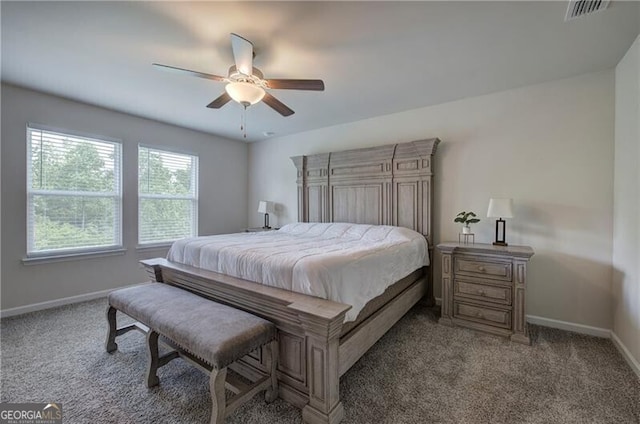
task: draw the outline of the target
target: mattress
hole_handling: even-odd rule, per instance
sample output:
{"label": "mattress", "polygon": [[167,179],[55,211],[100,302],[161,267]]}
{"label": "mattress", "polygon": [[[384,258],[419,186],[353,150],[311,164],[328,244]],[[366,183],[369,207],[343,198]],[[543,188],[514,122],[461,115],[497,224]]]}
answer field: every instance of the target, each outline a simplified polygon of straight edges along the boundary
{"label": "mattress", "polygon": [[296,223],[287,225],[276,231],[220,235],[188,238],[174,242],[167,256],[168,260],[225,274],[255,282],[351,305],[351,309],[346,313],[345,322],[354,321],[367,302],[384,293],[390,285],[429,263],[427,241],[421,234],[406,228],[343,223]]}

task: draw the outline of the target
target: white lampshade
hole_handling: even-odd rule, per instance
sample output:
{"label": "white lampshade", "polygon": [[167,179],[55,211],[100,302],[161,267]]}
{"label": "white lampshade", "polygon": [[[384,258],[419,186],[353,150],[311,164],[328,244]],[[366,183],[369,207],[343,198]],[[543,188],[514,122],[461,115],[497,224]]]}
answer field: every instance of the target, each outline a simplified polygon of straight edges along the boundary
{"label": "white lampshade", "polygon": [[225,86],[225,89],[231,98],[237,102],[246,106],[252,105],[262,100],[266,92],[261,87],[251,83],[245,82],[231,82]]}
{"label": "white lampshade", "polygon": [[274,206],[273,202],[269,201],[259,201],[258,213],[274,213]]}
{"label": "white lampshade", "polygon": [[491,198],[490,201],[487,214],[487,217],[506,218],[513,218],[513,200],[504,198]]}

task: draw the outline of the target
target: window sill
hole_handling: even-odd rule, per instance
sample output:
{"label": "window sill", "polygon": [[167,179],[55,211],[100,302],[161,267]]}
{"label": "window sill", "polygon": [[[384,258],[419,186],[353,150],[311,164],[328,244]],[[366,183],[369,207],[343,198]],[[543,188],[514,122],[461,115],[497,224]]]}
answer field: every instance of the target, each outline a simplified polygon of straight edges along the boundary
{"label": "window sill", "polygon": [[168,249],[172,246],[173,242],[170,242],[166,243],[155,244],[143,245],[139,245],[136,247],[136,251],[140,252],[151,251],[163,250]]}
{"label": "window sill", "polygon": [[99,251],[82,252],[63,254],[57,254],[46,256],[24,257],[21,262],[25,265],[33,265],[49,263],[70,261],[101,257],[123,255],[127,252],[125,248],[116,248],[112,249]]}

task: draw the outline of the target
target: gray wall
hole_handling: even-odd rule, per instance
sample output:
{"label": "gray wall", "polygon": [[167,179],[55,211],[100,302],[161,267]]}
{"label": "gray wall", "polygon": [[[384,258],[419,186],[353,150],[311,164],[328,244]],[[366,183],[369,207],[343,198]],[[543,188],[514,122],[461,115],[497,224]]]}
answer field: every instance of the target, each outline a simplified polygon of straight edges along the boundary
{"label": "gray wall", "polygon": [[615,161],[613,259],[614,333],[627,348],[636,361],[635,367],[640,376],[640,319],[640,226],[638,222],[640,215],[640,43],[640,36],[616,68],[616,88],[615,105],[616,109],[615,128]]}
{"label": "gray wall", "polygon": [[[510,197],[514,198],[515,218],[507,222],[507,241],[512,244],[531,245],[536,252],[529,266],[527,314],[607,329],[612,329],[611,277],[613,178],[614,72],[606,71],[560,80],[336,126],[253,144],[249,153],[249,218],[252,225],[259,225],[261,217],[255,211],[259,198],[279,202],[278,225],[296,220],[296,171],[289,156],[317,153],[437,137],[442,140],[435,158],[435,178],[434,231],[435,241],[456,240],[461,226],[452,222],[458,212],[472,209],[483,219],[473,227],[477,243],[493,242],[495,221],[486,217],[489,197]],[[440,275],[438,256],[434,266],[436,278]]]}
{"label": "gray wall", "polygon": [[[6,309],[101,291],[145,281],[146,277],[138,263],[140,259],[166,255],[166,249],[148,250],[137,250],[137,143],[175,148],[199,155],[199,231],[201,235],[240,231],[247,223],[247,145],[242,143],[84,104],[9,85],[3,84],[1,96],[2,141],[1,164],[2,223],[1,258],[1,309]],[[120,139],[123,144],[123,243],[126,250],[125,255],[82,259],[64,262],[30,265],[24,265],[21,260],[26,255],[26,128],[28,121],[61,129]]]}

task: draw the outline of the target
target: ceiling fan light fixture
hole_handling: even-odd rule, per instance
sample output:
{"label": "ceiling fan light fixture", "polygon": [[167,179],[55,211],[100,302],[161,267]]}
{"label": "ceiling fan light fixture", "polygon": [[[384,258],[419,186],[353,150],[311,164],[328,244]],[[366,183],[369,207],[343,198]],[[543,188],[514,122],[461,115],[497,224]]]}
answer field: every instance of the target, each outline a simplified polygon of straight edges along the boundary
{"label": "ceiling fan light fixture", "polygon": [[224,87],[226,91],[232,99],[246,107],[257,103],[261,101],[265,95],[264,89],[254,84],[246,82],[231,82]]}

